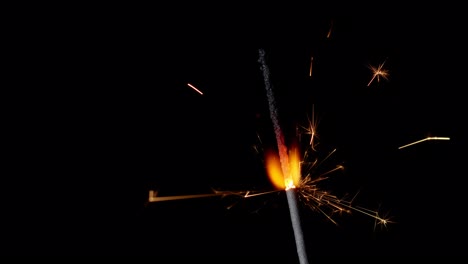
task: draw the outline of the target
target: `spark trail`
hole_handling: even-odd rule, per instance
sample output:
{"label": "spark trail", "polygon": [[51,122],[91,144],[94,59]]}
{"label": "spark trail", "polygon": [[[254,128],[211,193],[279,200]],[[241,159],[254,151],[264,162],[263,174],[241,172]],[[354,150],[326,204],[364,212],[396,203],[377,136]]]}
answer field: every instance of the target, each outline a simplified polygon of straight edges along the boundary
{"label": "spark trail", "polygon": [[298,209],[295,188],[289,166],[288,150],[285,143],[284,136],[279,123],[275,99],[269,77],[269,69],[267,66],[265,59],[265,51],[262,49],[259,50],[259,62],[261,65],[261,69],[263,73],[264,81],[267,95],[270,114],[270,117],[272,121],[277,143],[281,168],[283,173],[288,203],[294,234],[299,260],[301,264],[308,264],[307,256],[305,248],[301,224]]}
{"label": "spark trail", "polygon": [[313,57],[311,57],[310,66],[309,73],[309,77],[312,77],[313,61]]}
{"label": "spark trail", "polygon": [[413,145],[426,141],[431,140],[450,140],[450,138],[448,137],[428,137],[423,139],[404,145],[399,147],[398,149],[402,149],[410,146]]}
{"label": "spark trail", "polygon": [[187,85],[200,94],[203,95],[203,92],[202,92],[194,86],[192,84],[188,83]]}
{"label": "spark trail", "polygon": [[148,202],[158,202],[178,200],[189,199],[202,198],[219,196],[223,197],[230,196],[238,196],[246,198],[263,195],[276,192],[278,190],[261,192],[241,191],[219,191],[213,189],[213,193],[203,194],[184,195],[170,196],[157,196],[157,191],[151,190],[149,192]]}

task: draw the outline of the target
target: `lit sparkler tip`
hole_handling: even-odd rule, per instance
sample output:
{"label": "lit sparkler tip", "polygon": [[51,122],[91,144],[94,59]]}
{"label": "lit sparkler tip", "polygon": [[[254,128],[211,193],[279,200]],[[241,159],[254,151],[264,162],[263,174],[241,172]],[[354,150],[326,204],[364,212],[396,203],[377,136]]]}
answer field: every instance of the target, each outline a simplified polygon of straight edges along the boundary
{"label": "lit sparkler tip", "polygon": [[297,187],[295,186],[293,181],[290,177],[289,179],[285,180],[285,190],[293,189]]}

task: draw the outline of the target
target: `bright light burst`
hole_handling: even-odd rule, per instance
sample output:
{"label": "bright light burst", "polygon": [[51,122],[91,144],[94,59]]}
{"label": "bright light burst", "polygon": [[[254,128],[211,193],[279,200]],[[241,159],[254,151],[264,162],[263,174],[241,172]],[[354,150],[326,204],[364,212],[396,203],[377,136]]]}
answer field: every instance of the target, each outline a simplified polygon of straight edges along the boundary
{"label": "bright light burst", "polygon": [[386,60],[377,67],[375,67],[371,65],[368,67],[372,70],[373,74],[372,78],[371,79],[367,85],[368,87],[377,77],[377,82],[380,82],[380,78],[382,78],[386,80],[388,80],[388,76],[389,74],[388,70],[383,69],[384,63],[385,65]]}

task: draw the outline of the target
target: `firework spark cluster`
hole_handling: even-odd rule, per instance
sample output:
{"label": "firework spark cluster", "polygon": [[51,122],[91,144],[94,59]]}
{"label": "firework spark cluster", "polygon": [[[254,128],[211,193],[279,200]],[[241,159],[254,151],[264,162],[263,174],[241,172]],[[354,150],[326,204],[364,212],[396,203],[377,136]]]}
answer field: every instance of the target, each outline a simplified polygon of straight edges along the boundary
{"label": "firework spark cluster", "polygon": [[[297,144],[289,149],[290,167],[293,175],[299,175],[294,178],[294,187],[298,195],[299,202],[304,206],[320,213],[333,223],[339,225],[334,215],[350,214],[357,212],[373,218],[376,224],[384,226],[392,222],[390,220],[381,216],[377,210],[372,210],[356,205],[357,193],[350,198],[346,197],[339,197],[334,194],[332,190],[322,187],[335,174],[345,169],[342,164],[332,164],[330,167],[330,160],[337,150],[335,149],[327,153],[319,151],[318,142],[317,119],[313,111],[306,124],[297,126],[296,132]],[[278,191],[284,191],[286,187],[282,180],[278,158],[271,153],[261,153],[263,148],[260,146],[255,148],[260,156],[265,156],[266,164],[266,168],[271,181]]]}

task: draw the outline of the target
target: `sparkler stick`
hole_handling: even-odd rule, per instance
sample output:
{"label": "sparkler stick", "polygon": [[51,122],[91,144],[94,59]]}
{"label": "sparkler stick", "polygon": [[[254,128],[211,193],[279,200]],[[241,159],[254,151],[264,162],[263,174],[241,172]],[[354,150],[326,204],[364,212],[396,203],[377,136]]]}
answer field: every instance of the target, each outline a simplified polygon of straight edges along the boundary
{"label": "sparkler stick", "polygon": [[400,148],[397,149],[400,149],[411,146],[412,145],[414,145],[425,141],[432,140],[450,140],[450,138],[448,137],[428,137],[411,143],[398,147]]}
{"label": "sparkler stick", "polygon": [[284,141],[284,136],[280,127],[278,117],[275,100],[272,89],[270,85],[269,74],[269,70],[265,61],[265,51],[262,49],[259,50],[259,60],[263,74],[269,107],[270,115],[273,125],[277,143],[281,167],[283,173],[288,203],[294,234],[299,260],[301,264],[307,264],[308,262],[303,237],[296,197],[295,188],[293,181],[292,175],[290,174],[289,161],[286,145]]}

